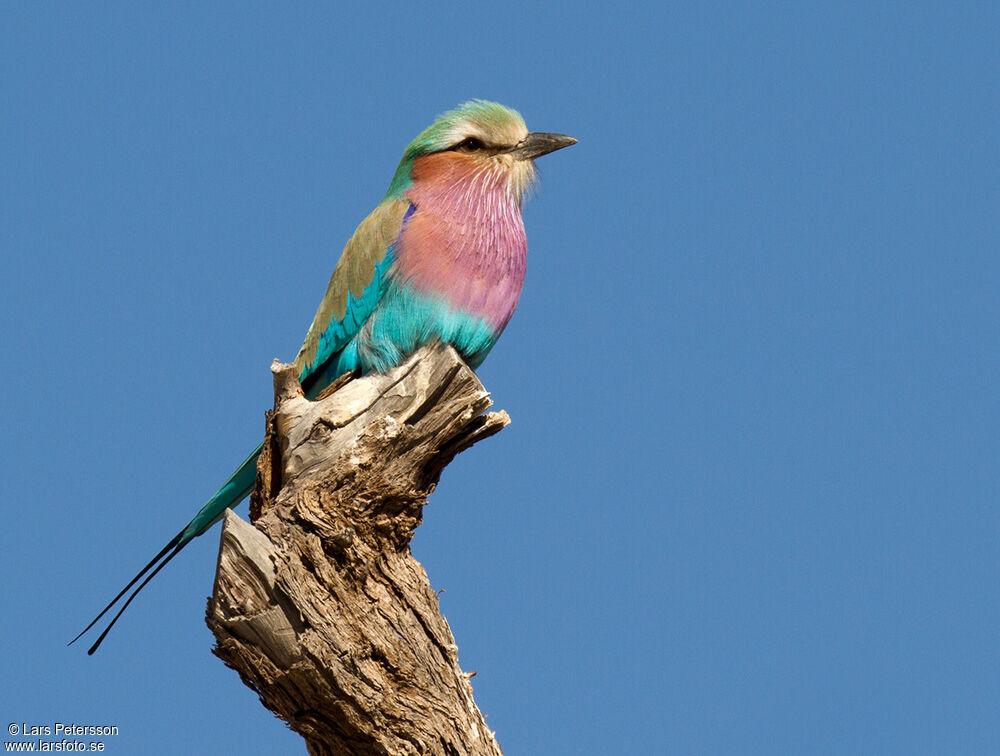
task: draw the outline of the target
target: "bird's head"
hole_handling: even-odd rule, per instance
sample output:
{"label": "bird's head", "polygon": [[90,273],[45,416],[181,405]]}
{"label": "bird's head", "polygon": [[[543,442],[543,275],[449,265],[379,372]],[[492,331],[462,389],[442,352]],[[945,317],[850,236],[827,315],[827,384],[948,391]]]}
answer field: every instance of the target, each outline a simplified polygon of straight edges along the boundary
{"label": "bird's head", "polygon": [[529,132],[522,117],[517,111],[499,104],[483,100],[471,100],[439,116],[434,123],[423,131],[408,145],[387,193],[387,197],[400,197],[415,183],[423,181],[448,181],[464,183],[478,178],[500,180],[509,192],[519,204],[536,177],[533,159],[576,143],[577,139],[565,135],[540,132]]}

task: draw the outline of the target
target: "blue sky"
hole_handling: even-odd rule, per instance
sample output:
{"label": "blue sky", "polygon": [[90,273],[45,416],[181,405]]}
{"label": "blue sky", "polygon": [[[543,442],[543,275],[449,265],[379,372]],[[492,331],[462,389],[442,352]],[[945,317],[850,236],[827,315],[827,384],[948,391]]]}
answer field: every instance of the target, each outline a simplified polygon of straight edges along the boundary
{"label": "blue sky", "polygon": [[203,615],[213,576],[217,531],[193,543],[139,598],[96,656],[66,642],[189,517],[259,440],[271,398],[270,360],[294,357],[345,240],[384,192],[406,143],[438,113],[472,96],[517,107],[533,129],[574,134],[580,144],[539,161],[542,183],[524,212],[530,247],[527,286],[513,321],[479,374],[514,424],[448,467],[412,547],[438,590],[481,707],[507,753],[982,753],[1000,750],[1000,596],[998,259],[1000,14],[993,3],[937,4],[872,3],[532,4],[397,5],[216,5],[7,3],[0,12],[0,305],[3,355],[4,609],[0,716],[13,723],[117,724],[107,753],[304,753],[304,747],[212,654]]}

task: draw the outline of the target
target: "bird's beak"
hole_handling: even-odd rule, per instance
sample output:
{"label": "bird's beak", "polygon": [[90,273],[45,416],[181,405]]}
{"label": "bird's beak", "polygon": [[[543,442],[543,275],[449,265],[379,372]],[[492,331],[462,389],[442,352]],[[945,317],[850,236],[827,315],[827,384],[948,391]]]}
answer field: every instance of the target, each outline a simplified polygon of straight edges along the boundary
{"label": "bird's beak", "polygon": [[518,160],[524,160],[533,159],[571,145],[576,144],[578,140],[570,136],[555,133],[535,132],[529,133],[526,138],[506,151]]}

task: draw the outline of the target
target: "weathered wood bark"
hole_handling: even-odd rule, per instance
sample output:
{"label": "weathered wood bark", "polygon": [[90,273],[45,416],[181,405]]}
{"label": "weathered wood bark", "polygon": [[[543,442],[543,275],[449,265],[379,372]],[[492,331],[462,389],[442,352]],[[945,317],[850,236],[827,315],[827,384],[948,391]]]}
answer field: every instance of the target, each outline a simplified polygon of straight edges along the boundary
{"label": "weathered wood bark", "polygon": [[492,402],[474,374],[449,347],[426,347],[392,373],[346,381],[315,402],[304,399],[292,366],[274,365],[275,409],[268,416],[269,437],[258,465],[258,479],[251,503],[251,525],[227,511],[223,529],[214,592],[208,603],[207,622],[218,640],[214,652],[260,695],[262,703],[305,737],[310,754],[500,754],[499,747],[474,702],[469,677],[459,667],[455,642],[425,573],[409,551],[409,543],[443,467],[460,451],[502,429],[510,421],[505,412],[482,414]]}

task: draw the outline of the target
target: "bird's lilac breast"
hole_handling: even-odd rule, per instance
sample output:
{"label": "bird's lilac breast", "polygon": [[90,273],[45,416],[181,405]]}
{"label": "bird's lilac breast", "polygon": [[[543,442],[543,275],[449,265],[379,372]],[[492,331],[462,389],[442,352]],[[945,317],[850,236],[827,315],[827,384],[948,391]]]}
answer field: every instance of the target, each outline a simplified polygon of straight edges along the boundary
{"label": "bird's lilac breast", "polygon": [[453,160],[442,165],[423,166],[407,195],[415,208],[406,220],[395,249],[395,274],[402,283],[423,294],[443,299],[451,308],[482,319],[497,333],[504,329],[518,302],[525,277],[527,244],[518,201],[507,189],[505,175],[498,169],[469,168],[462,162]]}

